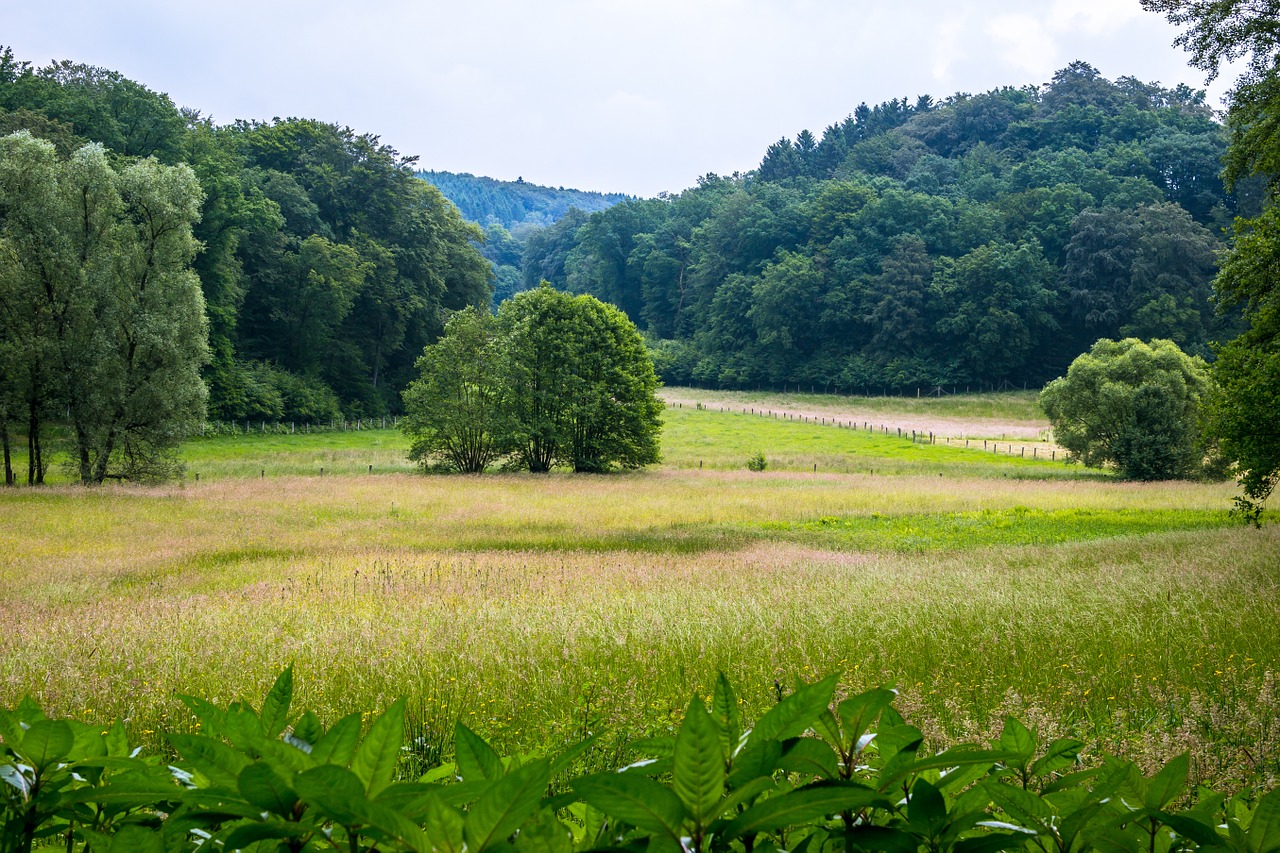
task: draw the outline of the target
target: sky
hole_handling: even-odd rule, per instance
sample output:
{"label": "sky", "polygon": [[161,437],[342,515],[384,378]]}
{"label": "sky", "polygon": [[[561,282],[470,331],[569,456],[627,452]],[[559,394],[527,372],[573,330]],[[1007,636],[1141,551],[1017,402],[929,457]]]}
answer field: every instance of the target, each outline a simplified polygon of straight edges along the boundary
{"label": "sky", "polygon": [[[1142,11],[1138,0],[585,0],[344,0],[159,0],[0,0],[0,43],[37,66],[63,58],[118,71],[220,122],[294,116],[320,119],[378,135],[401,153],[418,155],[420,167],[575,188],[649,196],[691,187],[700,175],[753,170],[770,143],[808,128],[817,135],[866,103],[1047,83],[1055,71],[1080,58],[1111,79],[1129,75],[1150,82],[1206,88],[1205,74],[1188,66],[1185,52],[1171,44],[1178,32],[1159,15]],[[1208,87],[1210,103],[1217,108],[1234,75],[1228,72]]]}

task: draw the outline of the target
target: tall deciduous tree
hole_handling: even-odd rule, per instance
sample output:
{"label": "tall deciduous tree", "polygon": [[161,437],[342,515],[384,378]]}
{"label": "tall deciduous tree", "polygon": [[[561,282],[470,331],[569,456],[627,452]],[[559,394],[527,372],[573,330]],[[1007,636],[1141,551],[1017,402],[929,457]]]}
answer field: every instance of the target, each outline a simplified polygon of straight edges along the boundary
{"label": "tall deciduous tree", "polygon": [[411,383],[403,394],[406,412],[400,427],[413,441],[409,457],[426,465],[441,456],[452,469],[467,473],[481,473],[504,452],[506,437],[503,409],[506,369],[494,319],[486,310],[470,307],[450,317],[440,341],[426,347],[417,364],[420,378]]}
{"label": "tall deciduous tree", "polygon": [[1228,186],[1258,174],[1268,181],[1267,209],[1251,220],[1236,220],[1236,240],[1227,253],[1215,283],[1220,307],[1240,307],[1249,329],[1220,349],[1213,371],[1218,387],[1209,400],[1207,428],[1221,443],[1224,456],[1240,468],[1244,493],[1236,504],[1255,520],[1280,479],[1280,430],[1276,414],[1280,409],[1280,277],[1276,273],[1280,252],[1280,214],[1276,205],[1280,187],[1280,0],[1142,0],[1145,9],[1164,13],[1174,24],[1189,25],[1176,41],[1192,53],[1192,62],[1213,77],[1223,61],[1247,59],[1247,69],[1231,93],[1227,122],[1230,138],[1225,176]]}
{"label": "tall deciduous tree", "polygon": [[[191,233],[202,203],[199,185],[188,166],[168,167],[148,158],[113,169],[102,146],[84,146],[67,161],[58,159],[53,145],[23,132],[0,139],[0,239],[8,256],[2,275],[6,303],[18,307],[6,313],[7,341],[17,341],[28,395],[30,466],[41,465],[40,437],[43,416],[56,404],[66,408],[75,438],[75,464],[82,483],[99,483],[108,477],[138,479],[164,477],[175,471],[177,442],[203,419],[207,392],[198,372],[207,358],[207,325],[200,282],[189,267],[198,247]],[[33,469],[28,480],[39,481]]]}

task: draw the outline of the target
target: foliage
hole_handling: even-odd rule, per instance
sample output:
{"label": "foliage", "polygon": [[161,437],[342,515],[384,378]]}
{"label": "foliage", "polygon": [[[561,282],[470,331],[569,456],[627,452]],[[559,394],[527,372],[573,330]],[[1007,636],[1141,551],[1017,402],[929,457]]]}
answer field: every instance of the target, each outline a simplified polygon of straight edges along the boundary
{"label": "foliage", "polygon": [[525,231],[534,226],[547,226],[559,220],[572,208],[590,214],[629,199],[625,194],[603,193],[537,185],[523,180],[504,181],[462,173],[426,170],[416,172],[417,176],[433,185],[456,206],[467,219],[488,228],[495,224],[507,230]]}
{"label": "foliage", "polygon": [[1053,426],[1055,440],[1088,467],[1114,466],[1127,479],[1154,480],[1192,476],[1201,468],[1206,453],[1199,431],[1199,406],[1210,386],[1207,368],[1202,359],[1184,354],[1172,341],[1156,339],[1149,344],[1133,338],[1117,341],[1104,339],[1073,361],[1066,375],[1046,385],[1039,399]]}
{"label": "foliage", "polygon": [[486,311],[468,308],[449,319],[441,340],[425,349],[417,364],[421,376],[404,391],[405,415],[400,429],[414,439],[409,457],[426,465],[437,456],[443,456],[454,470],[479,474],[503,453],[505,436],[503,375],[506,370],[493,317]]}
{"label": "foliage", "polygon": [[102,144],[114,157],[155,158],[166,164],[187,163],[204,193],[192,231],[202,247],[192,264],[204,294],[211,358],[203,373],[210,391],[210,415],[223,420],[275,415],[274,394],[261,383],[261,363],[291,378],[271,385],[304,384],[311,398],[336,396],[342,409],[356,417],[396,409],[418,353],[441,332],[441,313],[490,302],[491,269],[476,247],[482,236],[435,188],[413,176],[414,159],[341,125],[297,118],[219,126],[195,112],[179,110],[169,98],[109,70],[62,61],[37,69],[0,47],[0,133],[24,129],[53,143],[65,157],[88,140]]}
{"label": "foliage", "polygon": [[105,478],[162,479],[173,473],[179,441],[203,420],[207,392],[198,372],[207,358],[207,324],[199,282],[189,266],[199,246],[192,234],[202,196],[193,172],[185,166],[168,167],[150,158],[113,167],[101,145],[86,145],[66,160],[59,159],[53,145],[22,131],[0,140],[0,243],[7,258],[0,275],[3,308],[1,339],[26,404],[30,483],[43,480],[40,437],[42,421],[64,406],[74,432],[76,469],[81,483],[101,483]]}
{"label": "foliage", "polygon": [[1261,212],[1236,222],[1235,235],[1215,284],[1220,309],[1241,308],[1247,327],[1242,334],[1222,347],[1212,371],[1218,387],[1209,400],[1206,430],[1221,442],[1223,455],[1240,469],[1244,495],[1236,500],[1239,509],[1255,522],[1280,477],[1280,437],[1275,416],[1280,398],[1280,290],[1275,273],[1278,227],[1276,204],[1280,179],[1280,6],[1273,0],[1143,0],[1143,8],[1164,13],[1172,23],[1189,27],[1176,40],[1191,53],[1193,63],[1214,78],[1221,63],[1248,58],[1246,69],[1230,93],[1227,120],[1230,139],[1224,176],[1229,186],[1242,187],[1261,177],[1268,187]]}
{"label": "foliage", "polygon": [[1167,89],[1130,78],[1109,81],[1084,62],[1060,70],[1048,85],[861,106],[842,122],[771,145],[755,173],[726,177],[708,175],[679,195],[625,202],[565,221],[528,238],[523,262],[526,286],[543,277],[571,291],[591,293],[624,309],[660,350],[664,381],[733,388],[808,386],[849,391],[965,385],[987,388],[1043,384],[1100,337],[1169,337],[1189,352],[1209,356],[1209,341],[1237,331],[1236,311],[1216,317],[1207,301],[1223,224],[1253,197],[1245,186],[1240,197],[1227,193],[1218,175],[1226,135],[1200,93],[1183,86]]}
{"label": "foliage", "polygon": [[428,464],[441,456],[452,469],[478,474],[499,457],[510,454],[532,472],[545,472],[558,463],[580,472],[605,472],[613,467],[636,468],[657,462],[662,404],[655,396],[657,382],[650,357],[634,325],[617,309],[589,296],[574,297],[544,286],[518,295],[502,305],[496,318],[474,309],[453,316],[440,342],[427,348],[419,362],[421,377],[405,393],[406,417],[400,426],[413,440],[410,457]]}
{"label": "foliage", "polygon": [[768,461],[763,452],[758,452],[753,456],[748,458],[746,465],[747,469],[754,472],[763,472],[768,467]]}
{"label": "foliage", "polygon": [[896,691],[880,688],[837,698],[837,676],[797,687],[751,725],[743,720],[735,691],[721,674],[707,702],[695,694],[673,733],[638,745],[651,757],[615,772],[572,774],[594,737],[547,755],[503,758],[468,726],[456,723],[453,761],[414,780],[398,778],[405,733],[406,702],[398,700],[363,728],[359,711],[325,728],[316,714],[294,710],[293,670],[282,672],[258,709],[241,700],[223,707],[197,697],[182,697],[202,731],[166,735],[178,758],[169,763],[132,751],[119,721],[104,731],[88,723],[48,718],[29,700],[0,714],[5,795],[0,804],[5,850],[28,852],[35,841],[55,837],[66,849],[188,851],[210,844],[228,849],[386,851],[534,850],[573,851],[633,849],[745,850],[785,843],[807,850],[838,843],[846,850],[950,851],[1106,849],[1128,851],[1222,847],[1240,851],[1268,851],[1280,844],[1280,792],[1271,791],[1253,802],[1203,790],[1188,804],[1189,755],[1182,753],[1149,778],[1129,761],[1106,756],[1100,766],[1080,768],[1081,741],[1063,738],[1046,742],[1013,716],[993,744],[961,743],[934,755],[922,750],[924,736],[893,707]]}

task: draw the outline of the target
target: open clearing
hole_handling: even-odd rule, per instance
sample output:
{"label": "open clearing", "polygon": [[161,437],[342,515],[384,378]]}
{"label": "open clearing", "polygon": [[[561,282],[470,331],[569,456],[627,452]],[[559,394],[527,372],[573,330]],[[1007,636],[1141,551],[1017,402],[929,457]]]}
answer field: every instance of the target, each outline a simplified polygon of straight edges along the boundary
{"label": "open clearing", "polygon": [[[7,705],[29,692],[50,711],[97,720],[124,717],[135,736],[158,747],[161,732],[193,725],[174,693],[199,693],[217,701],[260,696],[283,665],[296,662],[301,701],[328,718],[410,695],[421,761],[435,760],[453,720],[460,717],[510,751],[538,749],[589,730],[606,732],[600,765],[615,762],[626,740],[669,727],[690,695],[723,670],[740,685],[751,716],[773,702],[774,686],[839,670],[849,690],[888,682],[902,690],[902,706],[936,743],[991,736],[1007,713],[1017,714],[1049,736],[1068,731],[1152,765],[1190,747],[1195,776],[1230,786],[1274,784],[1280,773],[1280,636],[1280,527],[1244,528],[1226,518],[1231,484],[1126,484],[1064,464],[809,423],[685,407],[669,410],[662,468],[613,476],[421,476],[402,458],[406,441],[393,431],[211,438],[190,443],[187,460],[202,479],[166,487],[53,488],[6,491],[0,543],[0,694]],[[764,474],[744,471],[745,458],[760,450],[771,460]]]}

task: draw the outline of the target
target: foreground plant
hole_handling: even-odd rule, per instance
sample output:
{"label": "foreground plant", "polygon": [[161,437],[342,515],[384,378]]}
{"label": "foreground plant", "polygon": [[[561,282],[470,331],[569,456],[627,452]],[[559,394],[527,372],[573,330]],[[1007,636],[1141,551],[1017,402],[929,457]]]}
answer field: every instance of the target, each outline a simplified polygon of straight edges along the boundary
{"label": "foreground plant", "polygon": [[1053,851],[1172,851],[1218,848],[1246,853],[1280,850],[1280,790],[1257,800],[1186,789],[1189,760],[1184,753],[1148,779],[1130,762],[1108,757],[1099,767],[1080,768],[1080,741],[1065,739],[1041,746],[1033,732],[1011,717],[995,745],[961,744],[936,754],[921,753],[923,735],[893,709],[894,691],[880,688],[836,701],[837,676],[797,688],[748,728],[740,718],[734,690],[721,675],[708,704],[695,695],[675,733],[633,745],[651,757],[614,772],[569,776],[593,738],[551,756],[501,758],[479,735],[457,724],[454,760],[415,780],[397,778],[404,747],[405,705],[398,701],[363,729],[359,712],[325,728],[313,714],[293,712],[292,667],[282,673],[258,709],[239,701],[222,708],[195,697],[183,697],[203,732],[167,736],[178,757],[171,763],[130,748],[119,722],[108,729],[45,717],[30,700],[0,714],[1,852],[52,844],[69,851],[372,851],[566,853],[601,850],[702,853],[706,851],[952,851],[970,853],[1018,849]]}

